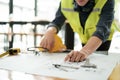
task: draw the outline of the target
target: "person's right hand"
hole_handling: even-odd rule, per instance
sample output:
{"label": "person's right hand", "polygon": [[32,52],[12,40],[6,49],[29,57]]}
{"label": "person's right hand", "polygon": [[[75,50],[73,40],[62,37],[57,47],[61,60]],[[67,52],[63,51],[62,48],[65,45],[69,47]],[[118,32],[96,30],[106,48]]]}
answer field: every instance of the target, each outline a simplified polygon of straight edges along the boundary
{"label": "person's right hand", "polygon": [[54,43],[55,40],[53,39],[55,39],[54,36],[54,35],[57,33],[53,32],[53,30],[50,30],[46,31],[46,32],[42,38],[41,37],[40,46],[41,47],[45,48],[49,50],[53,47]]}

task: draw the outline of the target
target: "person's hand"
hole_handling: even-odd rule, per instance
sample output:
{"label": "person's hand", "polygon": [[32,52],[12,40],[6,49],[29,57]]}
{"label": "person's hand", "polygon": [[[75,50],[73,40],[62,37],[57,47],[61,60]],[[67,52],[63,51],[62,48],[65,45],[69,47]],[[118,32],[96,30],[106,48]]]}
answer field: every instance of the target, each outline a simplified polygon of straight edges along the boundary
{"label": "person's hand", "polygon": [[88,41],[84,47],[81,47],[83,48],[79,51],[74,51],[74,50],[69,53],[65,58],[65,61],[76,62],[84,61],[87,57],[91,54],[102,44],[102,40],[95,36],[92,36]]}
{"label": "person's hand", "polygon": [[54,41],[54,33],[50,32],[46,32],[48,33],[45,33],[43,37],[41,39],[40,43],[40,47],[41,47],[45,48],[49,50],[53,47]]}
{"label": "person's hand", "polygon": [[65,58],[65,61],[74,62],[80,62],[85,60],[88,56],[89,55],[82,51],[76,51],[72,50]]}

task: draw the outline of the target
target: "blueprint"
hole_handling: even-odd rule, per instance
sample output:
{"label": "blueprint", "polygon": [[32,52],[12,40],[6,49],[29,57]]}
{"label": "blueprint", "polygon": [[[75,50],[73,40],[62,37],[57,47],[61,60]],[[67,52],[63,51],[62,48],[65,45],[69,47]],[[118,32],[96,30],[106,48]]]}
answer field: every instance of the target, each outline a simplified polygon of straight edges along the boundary
{"label": "blueprint", "polygon": [[[41,75],[57,77],[70,79],[77,80],[107,80],[107,79],[118,61],[120,61],[120,54],[112,54],[112,53],[108,55],[98,54],[94,53],[87,58],[90,60],[90,63],[94,64],[98,67],[94,68],[87,68],[81,67],[85,62],[86,61],[80,62],[64,62],[64,59],[67,54],[68,53],[40,53],[40,55],[35,55],[31,53],[29,55],[29,53],[27,54],[21,54],[14,56],[8,56],[1,58],[0,59],[0,69],[4,69],[16,71],[19,71],[27,73]],[[79,69],[73,69],[67,68],[61,69],[57,68],[52,64],[58,64],[68,66],[76,67]],[[65,71],[66,70],[68,71]]]}

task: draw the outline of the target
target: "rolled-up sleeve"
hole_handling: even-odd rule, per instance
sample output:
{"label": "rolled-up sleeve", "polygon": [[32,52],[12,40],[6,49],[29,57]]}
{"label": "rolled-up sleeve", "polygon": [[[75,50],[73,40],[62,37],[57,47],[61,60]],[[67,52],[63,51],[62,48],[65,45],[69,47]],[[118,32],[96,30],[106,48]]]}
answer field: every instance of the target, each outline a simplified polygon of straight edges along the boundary
{"label": "rolled-up sleeve", "polygon": [[110,34],[110,30],[112,22],[114,18],[114,0],[107,0],[106,4],[105,5],[102,10],[101,15],[100,13],[100,18],[97,25],[95,26],[97,26],[96,30],[93,35],[93,36],[97,36],[99,38],[104,42],[107,40]]}

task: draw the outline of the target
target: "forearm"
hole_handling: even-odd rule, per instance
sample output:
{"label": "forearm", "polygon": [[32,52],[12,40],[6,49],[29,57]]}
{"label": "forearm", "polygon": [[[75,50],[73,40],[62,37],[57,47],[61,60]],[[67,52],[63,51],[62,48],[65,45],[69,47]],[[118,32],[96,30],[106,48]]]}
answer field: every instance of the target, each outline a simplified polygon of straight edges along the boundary
{"label": "forearm", "polygon": [[100,18],[96,26],[96,30],[93,34],[93,36],[95,36],[99,37],[102,41],[103,42],[105,42],[108,38],[110,34],[111,30],[111,25],[114,19],[114,0],[108,0],[104,7],[103,8],[100,15]]}
{"label": "forearm", "polygon": [[92,36],[88,41],[86,45],[84,46],[83,47],[80,51],[84,53],[90,55],[88,54],[92,54],[102,43],[102,40],[95,36]]}

